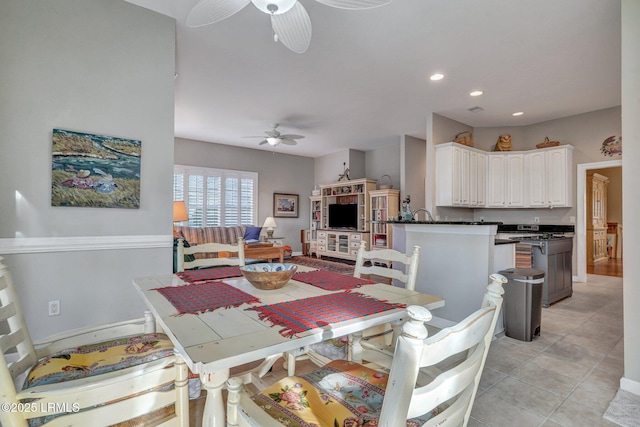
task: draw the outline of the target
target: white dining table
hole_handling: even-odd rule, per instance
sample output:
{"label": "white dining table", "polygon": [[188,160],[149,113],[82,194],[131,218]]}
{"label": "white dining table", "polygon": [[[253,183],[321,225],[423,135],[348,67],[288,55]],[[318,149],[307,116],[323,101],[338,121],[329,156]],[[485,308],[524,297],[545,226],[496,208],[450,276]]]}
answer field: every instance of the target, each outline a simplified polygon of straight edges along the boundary
{"label": "white dining table", "polygon": [[[225,415],[222,390],[232,368],[265,359],[273,361],[285,352],[295,351],[314,343],[355,333],[374,326],[397,321],[406,316],[405,308],[397,308],[341,322],[331,323],[287,337],[280,333],[281,327],[259,318],[259,312],[247,308],[291,301],[338,292],[324,289],[291,279],[283,288],[275,290],[259,290],[242,277],[222,280],[228,284],[258,298],[260,302],[256,304],[243,304],[237,307],[221,308],[203,313],[178,315],[175,306],[155,289],[170,286],[183,286],[189,284],[175,275],[169,275],[137,278],[133,280],[134,286],[156,318],[157,325],[167,334],[193,373],[198,374],[207,393],[202,426],[207,427],[225,427]],[[387,302],[407,305],[421,305],[431,310],[444,306],[444,299],[386,284],[377,283],[359,287],[353,291]],[[316,269],[298,265],[298,272],[312,271]]]}

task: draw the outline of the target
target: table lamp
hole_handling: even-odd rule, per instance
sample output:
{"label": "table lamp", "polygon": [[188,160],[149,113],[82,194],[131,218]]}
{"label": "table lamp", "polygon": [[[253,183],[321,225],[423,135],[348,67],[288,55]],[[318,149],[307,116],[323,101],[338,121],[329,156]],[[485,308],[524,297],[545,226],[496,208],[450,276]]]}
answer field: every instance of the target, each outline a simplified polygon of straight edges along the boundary
{"label": "table lamp", "polygon": [[176,236],[176,232],[175,223],[184,221],[188,221],[189,217],[188,216],[188,212],[186,208],[186,205],[184,201],[173,201],[173,211],[174,233],[174,237]]}
{"label": "table lamp", "polygon": [[273,236],[274,230],[277,226],[277,225],[273,217],[267,217],[263,225],[263,228],[266,228],[268,238],[272,238]]}

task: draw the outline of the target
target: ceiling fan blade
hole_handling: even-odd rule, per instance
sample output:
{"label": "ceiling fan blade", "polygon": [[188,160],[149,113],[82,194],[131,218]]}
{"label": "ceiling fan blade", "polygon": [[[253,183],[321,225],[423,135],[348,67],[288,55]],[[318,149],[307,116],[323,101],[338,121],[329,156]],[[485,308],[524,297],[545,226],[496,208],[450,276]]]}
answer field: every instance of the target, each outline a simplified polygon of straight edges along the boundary
{"label": "ceiling fan blade", "polygon": [[268,143],[269,142],[265,139],[266,140],[261,141],[258,145],[263,145]]}
{"label": "ceiling fan blade", "polygon": [[283,134],[282,133],[281,138],[292,139],[301,139],[305,138],[305,136],[294,134]]}
{"label": "ceiling fan blade", "polygon": [[265,136],[263,135],[259,136],[242,136],[242,138],[265,138]]}
{"label": "ceiling fan blade", "polygon": [[218,22],[225,19],[238,12],[250,3],[250,0],[200,0],[191,10],[188,15],[186,21],[187,26],[192,27],[198,27]]}
{"label": "ceiling fan blade", "polygon": [[280,132],[274,129],[275,130],[268,130],[264,133],[270,137],[277,138],[281,136]]}
{"label": "ceiling fan blade", "polygon": [[387,4],[391,2],[391,0],[316,0],[319,2],[328,6],[344,9],[368,9],[373,8]]}
{"label": "ceiling fan blade", "polygon": [[284,138],[281,141],[282,144],[289,145],[296,145],[297,143],[298,142],[292,139]]}
{"label": "ceiling fan blade", "polygon": [[272,28],[279,40],[288,48],[294,52],[299,53],[304,53],[308,49],[311,39],[311,22],[308,13],[298,0],[293,7],[288,11],[282,14],[276,15],[271,15]]}

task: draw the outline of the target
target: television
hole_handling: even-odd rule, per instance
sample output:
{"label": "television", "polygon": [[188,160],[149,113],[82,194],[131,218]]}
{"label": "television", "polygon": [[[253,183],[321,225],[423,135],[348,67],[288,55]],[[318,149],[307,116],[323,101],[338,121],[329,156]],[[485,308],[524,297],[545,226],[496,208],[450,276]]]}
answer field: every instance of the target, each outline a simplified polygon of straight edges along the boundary
{"label": "television", "polygon": [[330,204],[328,207],[328,224],[329,228],[357,229],[358,223],[358,204]]}

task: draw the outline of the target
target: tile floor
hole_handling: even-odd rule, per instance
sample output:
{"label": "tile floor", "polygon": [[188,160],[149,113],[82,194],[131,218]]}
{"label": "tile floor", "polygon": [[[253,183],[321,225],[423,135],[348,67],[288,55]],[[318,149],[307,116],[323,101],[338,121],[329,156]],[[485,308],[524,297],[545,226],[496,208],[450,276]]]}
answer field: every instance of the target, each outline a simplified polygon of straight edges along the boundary
{"label": "tile floor", "polygon": [[[620,426],[601,418],[618,389],[623,372],[622,278],[588,274],[588,283],[574,283],[574,295],[542,310],[541,336],[529,343],[503,336],[492,343],[468,427],[527,427],[532,426],[551,427]],[[191,427],[200,427],[204,402],[204,392],[200,399],[190,401]],[[280,363],[276,363],[272,372],[263,378],[264,387],[287,375]],[[301,361],[296,364],[298,374],[308,372],[316,368],[310,361]]]}
{"label": "tile floor", "polygon": [[617,392],[623,372],[622,278],[596,275],[588,275],[587,283],[574,283],[573,296],[542,309],[541,336],[530,343],[503,337],[492,343],[469,423],[470,427],[587,426],[618,426],[601,417]]}

